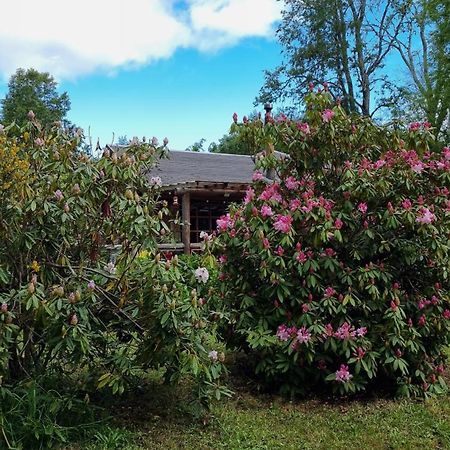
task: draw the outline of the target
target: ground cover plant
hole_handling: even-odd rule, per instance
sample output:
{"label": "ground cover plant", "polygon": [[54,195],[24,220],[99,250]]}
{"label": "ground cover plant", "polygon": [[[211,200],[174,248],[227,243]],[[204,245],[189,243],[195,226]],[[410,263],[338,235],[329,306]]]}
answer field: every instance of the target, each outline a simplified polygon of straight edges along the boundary
{"label": "ground cover plant", "polygon": [[283,392],[303,392],[312,386],[347,394],[382,384],[404,395],[430,395],[442,393],[446,388],[442,375],[446,361],[444,351],[449,339],[450,321],[449,283],[450,148],[436,149],[429,123],[413,123],[406,131],[378,126],[368,118],[346,113],[325,87],[316,91],[312,88],[306,99],[306,113],[302,121],[292,121],[282,115],[275,119],[267,116],[267,126],[258,120],[238,122],[236,115],[234,129],[256,149],[259,167],[243,203],[236,205],[218,221],[218,237],[215,242],[217,254],[222,266],[220,276],[225,302],[235,313],[233,330],[236,344],[256,356],[256,371],[271,386],[280,386]]}
{"label": "ground cover plant", "polygon": [[91,426],[96,417],[95,401],[110,394],[120,394],[146,377],[150,370],[162,371],[167,382],[175,382],[184,377],[193,379],[199,405],[206,406],[210,398],[226,393],[217,382],[224,369],[222,347],[217,343],[208,303],[201,304],[202,289],[208,291],[208,267],[195,267],[159,253],[157,243],[169,235],[166,204],[159,199],[160,178],[154,177],[148,181],[145,175],[165,153],[167,143],[133,141],[126,150],[119,153],[109,147],[97,158],[91,158],[80,151],[81,131],[70,135],[59,123],[44,129],[31,111],[28,124],[22,129],[0,126],[0,443],[9,448],[38,448],[55,445]]}

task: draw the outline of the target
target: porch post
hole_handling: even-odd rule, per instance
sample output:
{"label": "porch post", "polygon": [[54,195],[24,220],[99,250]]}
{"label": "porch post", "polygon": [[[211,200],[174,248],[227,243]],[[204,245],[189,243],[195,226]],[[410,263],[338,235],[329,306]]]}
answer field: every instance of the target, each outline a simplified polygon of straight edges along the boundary
{"label": "porch post", "polygon": [[190,254],[190,192],[184,192],[182,196],[182,241],[184,245],[184,254]]}

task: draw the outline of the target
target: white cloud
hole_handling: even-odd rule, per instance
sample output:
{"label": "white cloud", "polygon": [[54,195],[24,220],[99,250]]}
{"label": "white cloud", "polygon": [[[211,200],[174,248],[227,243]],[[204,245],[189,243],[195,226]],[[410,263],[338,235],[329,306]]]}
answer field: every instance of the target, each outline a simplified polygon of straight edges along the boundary
{"label": "white cloud", "polygon": [[32,67],[50,72],[60,78],[69,78],[99,70],[111,71],[124,66],[147,64],[157,59],[169,57],[179,48],[194,48],[205,51],[233,44],[245,37],[271,35],[274,22],[279,18],[280,8],[278,0],[80,0],[73,1],[51,0],[3,0],[0,9],[3,20],[0,29],[0,73],[6,77],[20,67]]}

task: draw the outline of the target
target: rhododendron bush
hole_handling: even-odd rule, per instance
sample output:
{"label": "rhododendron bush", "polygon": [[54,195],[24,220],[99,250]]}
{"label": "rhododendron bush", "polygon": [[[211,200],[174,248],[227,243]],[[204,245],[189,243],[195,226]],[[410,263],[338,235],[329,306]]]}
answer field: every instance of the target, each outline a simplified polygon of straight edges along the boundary
{"label": "rhododendron bush", "polygon": [[[165,369],[167,381],[175,381],[184,376],[195,378],[202,403],[211,395],[219,396],[221,392],[217,380],[222,370],[223,359],[211,358],[208,353],[219,350],[210,318],[209,305],[199,306],[196,298],[208,289],[207,267],[201,267],[201,281],[195,278],[195,269],[160,256],[156,242],[170,234],[164,219],[168,206],[159,199],[160,178],[156,177],[147,182],[145,174],[165,152],[166,141],[160,148],[156,142],[134,142],[120,153],[108,148],[97,158],[91,158],[79,151],[81,134],[69,135],[58,124],[45,131],[31,113],[30,123],[20,131],[21,138],[10,137],[8,129],[0,128],[0,395],[0,417],[3,425],[3,408],[17,410],[13,394],[19,386],[29,386],[36,380],[42,388],[47,378],[54,377],[59,382],[51,388],[64,390],[68,384],[77,383],[78,388],[72,391],[76,397],[96,389],[107,389],[120,394],[135,380],[145,379],[148,369]],[[38,448],[35,441],[26,448]],[[62,400],[65,405],[73,404],[72,400]],[[10,443],[16,442],[13,435],[8,436]],[[21,421],[10,417],[15,425]]]}
{"label": "rhododendron bush", "polygon": [[221,265],[220,277],[226,302],[235,312],[235,337],[240,345],[257,356],[256,370],[271,384],[295,392],[312,385],[331,388],[341,394],[369,388],[382,382],[406,395],[442,393],[446,386],[441,376],[447,359],[443,351],[448,342],[450,327],[449,268],[450,206],[450,148],[434,151],[432,131],[427,123],[400,130],[379,127],[367,118],[347,115],[327,92],[311,92],[306,98],[307,109],[302,121],[292,121],[283,116],[268,119],[266,126],[259,120],[232,125],[261,152],[256,155],[257,168],[242,204],[234,205],[228,215],[218,220],[218,237],[214,243]]}

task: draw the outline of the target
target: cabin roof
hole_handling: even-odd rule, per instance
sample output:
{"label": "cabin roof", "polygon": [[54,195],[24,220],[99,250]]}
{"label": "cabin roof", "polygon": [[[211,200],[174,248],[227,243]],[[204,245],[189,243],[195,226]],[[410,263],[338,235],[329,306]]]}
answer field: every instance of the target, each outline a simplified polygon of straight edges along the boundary
{"label": "cabin roof", "polygon": [[156,167],[149,172],[149,177],[158,176],[161,178],[163,187],[170,187],[180,185],[186,185],[194,183],[209,183],[219,184],[221,183],[250,185],[252,180],[252,175],[255,169],[255,165],[252,157],[245,155],[238,155],[200,152],[178,151],[169,151],[167,159],[161,159]]}

